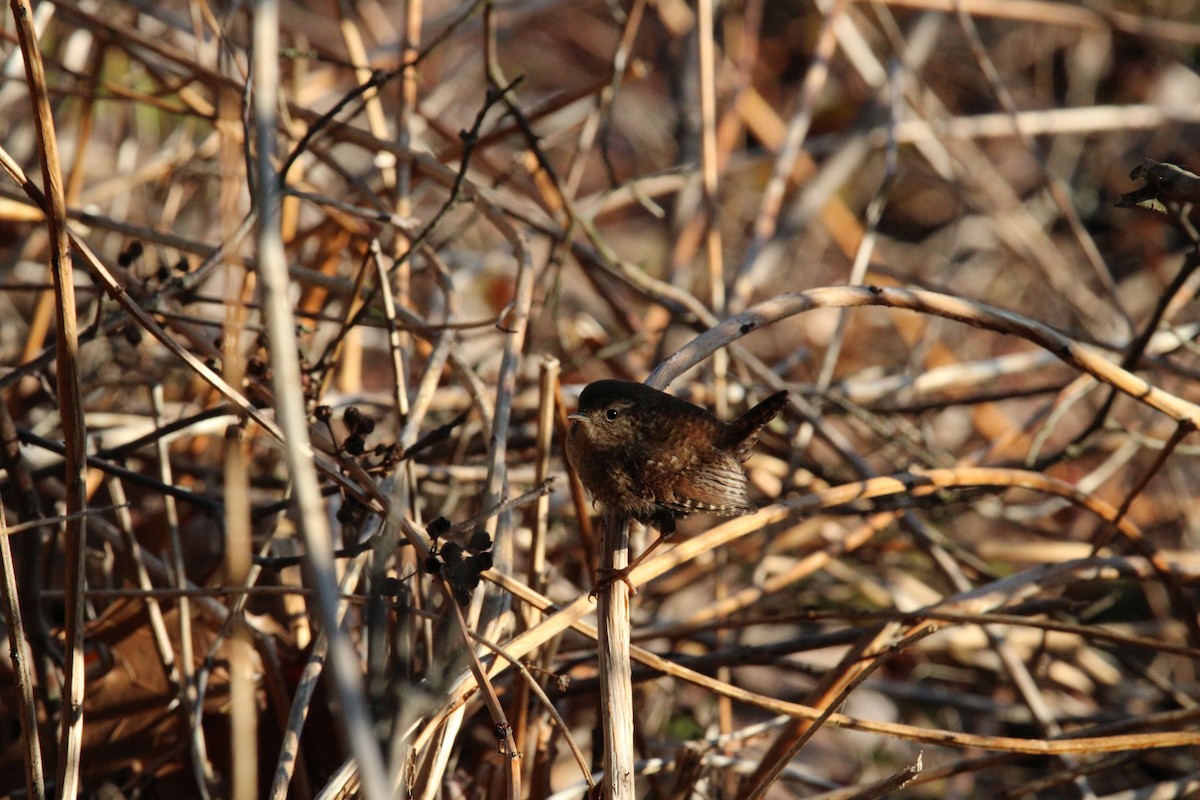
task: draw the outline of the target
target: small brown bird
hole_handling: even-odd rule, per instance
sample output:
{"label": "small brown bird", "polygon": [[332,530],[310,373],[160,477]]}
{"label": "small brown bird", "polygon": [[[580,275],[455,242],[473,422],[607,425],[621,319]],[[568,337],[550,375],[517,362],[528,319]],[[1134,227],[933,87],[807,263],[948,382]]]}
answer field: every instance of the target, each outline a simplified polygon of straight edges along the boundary
{"label": "small brown bird", "polygon": [[674,532],[676,520],[696,511],[726,516],[746,515],[758,510],[747,495],[747,476],[740,463],[748,458],[760,431],[787,403],[787,391],[776,392],[732,422],[723,421],[702,408],[640,383],[615,380],[600,380],[589,385],[582,391],[577,412],[567,416],[573,422],[567,436],[567,457],[591,495],[609,509],[656,527],[664,537]]}

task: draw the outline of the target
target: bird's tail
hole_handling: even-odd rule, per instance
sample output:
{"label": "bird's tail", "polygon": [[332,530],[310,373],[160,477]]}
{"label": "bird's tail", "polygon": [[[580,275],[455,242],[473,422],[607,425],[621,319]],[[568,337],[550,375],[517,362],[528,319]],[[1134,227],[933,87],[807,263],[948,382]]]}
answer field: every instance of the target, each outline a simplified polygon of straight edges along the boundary
{"label": "bird's tail", "polygon": [[740,460],[745,460],[756,442],[758,433],[784,408],[788,400],[788,392],[780,391],[765,399],[737,419],[729,423],[725,429],[723,446],[727,449],[735,453]]}

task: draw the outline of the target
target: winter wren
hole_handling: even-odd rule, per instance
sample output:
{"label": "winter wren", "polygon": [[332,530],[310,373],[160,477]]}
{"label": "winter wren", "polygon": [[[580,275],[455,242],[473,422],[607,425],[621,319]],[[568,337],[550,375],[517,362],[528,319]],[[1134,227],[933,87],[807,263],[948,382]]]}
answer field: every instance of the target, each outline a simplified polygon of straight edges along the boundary
{"label": "winter wren", "polygon": [[581,394],[577,412],[567,416],[572,422],[567,438],[567,457],[591,495],[605,507],[657,528],[665,537],[675,530],[675,521],[693,512],[707,512],[723,516],[737,516],[757,511],[747,495],[747,477],[740,463],[748,458],[760,430],[783,409],[787,401],[787,391],[775,393],[732,422],[723,421],[702,408],[640,383],[615,380],[601,380],[588,385]]}

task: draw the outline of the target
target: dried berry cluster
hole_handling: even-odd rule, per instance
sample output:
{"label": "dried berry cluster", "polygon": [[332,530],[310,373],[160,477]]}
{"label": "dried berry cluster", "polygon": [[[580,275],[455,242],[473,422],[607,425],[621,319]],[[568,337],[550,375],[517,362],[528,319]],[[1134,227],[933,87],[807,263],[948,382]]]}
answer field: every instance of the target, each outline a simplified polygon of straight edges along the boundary
{"label": "dried berry cluster", "polygon": [[491,551],[492,541],[486,531],[476,530],[465,546],[450,541],[439,544],[439,538],[450,530],[450,523],[442,516],[431,521],[427,528],[427,532],[433,541],[432,553],[425,559],[424,570],[426,574],[438,576],[445,580],[451,588],[456,599],[463,604],[469,602],[471,592],[478,586],[482,573],[492,567],[493,559]]}

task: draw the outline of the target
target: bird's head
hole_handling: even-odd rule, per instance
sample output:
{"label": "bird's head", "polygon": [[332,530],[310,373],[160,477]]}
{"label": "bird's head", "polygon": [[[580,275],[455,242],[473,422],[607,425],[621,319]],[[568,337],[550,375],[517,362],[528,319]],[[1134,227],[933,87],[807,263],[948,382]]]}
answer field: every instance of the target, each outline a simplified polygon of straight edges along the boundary
{"label": "bird's head", "polygon": [[643,391],[654,392],[641,384],[625,381],[603,380],[587,385],[580,396],[578,410],[567,417],[572,422],[571,437],[580,437],[593,446],[602,448],[631,443],[639,437],[639,409],[646,399]]}

